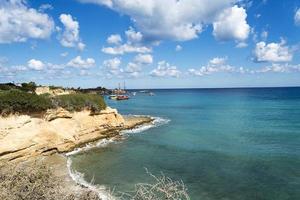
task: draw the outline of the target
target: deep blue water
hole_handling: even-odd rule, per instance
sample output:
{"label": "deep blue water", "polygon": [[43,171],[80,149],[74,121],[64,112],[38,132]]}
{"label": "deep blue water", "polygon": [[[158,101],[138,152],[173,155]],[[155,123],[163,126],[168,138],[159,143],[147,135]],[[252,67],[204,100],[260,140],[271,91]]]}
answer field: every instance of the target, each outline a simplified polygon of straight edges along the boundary
{"label": "deep blue water", "polygon": [[269,200],[295,200],[300,199],[300,88],[262,88],[258,89],[193,89],[171,90],[151,90],[157,95],[149,96],[138,93],[136,97],[129,100],[120,102],[107,100],[109,105],[118,109],[121,114],[136,114],[156,116],[171,120],[168,124],[147,130],[141,133],[133,134],[126,140],[117,144],[113,143],[103,148],[97,148],[84,153],[77,154],[72,157],[73,163],[72,167],[80,172],[84,173],[87,180],[94,178],[95,183],[102,184],[123,191],[131,190],[136,183],[141,182],[152,181],[145,172],[144,166],[155,175],[161,172],[172,178],[183,180],[188,188],[191,199],[246,200],[262,199]]}

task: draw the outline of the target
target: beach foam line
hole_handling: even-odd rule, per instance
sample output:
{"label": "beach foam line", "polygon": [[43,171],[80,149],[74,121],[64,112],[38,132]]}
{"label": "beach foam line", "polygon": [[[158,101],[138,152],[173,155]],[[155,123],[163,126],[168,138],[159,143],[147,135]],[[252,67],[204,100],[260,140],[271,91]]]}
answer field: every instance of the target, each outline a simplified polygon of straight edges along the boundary
{"label": "beach foam line", "polygon": [[170,122],[170,119],[165,119],[165,118],[149,116],[141,115],[129,115],[127,116],[142,117],[148,117],[152,119],[153,121],[151,123],[139,126],[135,127],[137,128],[121,131],[122,136],[123,135],[135,133],[138,133],[143,132],[151,128],[154,128],[159,126],[164,125]]}
{"label": "beach foam line", "polygon": [[90,150],[94,148],[99,148],[104,147],[111,143],[116,142],[113,137],[109,139],[100,139],[98,142],[94,143],[89,143],[82,147],[81,148],[77,148],[74,150],[65,154],[67,156],[69,156],[77,154],[81,152],[84,152]]}
{"label": "beach foam line", "polygon": [[[159,126],[164,125],[170,122],[170,120],[165,118],[148,116],[142,115],[130,115],[128,116],[141,117],[149,117],[154,120],[151,123],[143,125],[137,126],[136,128],[127,130],[124,130],[120,132],[120,135],[125,137],[131,134],[144,132],[145,131],[149,129],[154,128]],[[117,141],[113,136],[113,138],[105,139],[101,139],[97,142],[91,143],[89,143],[82,147],[74,149],[74,150],[65,154],[67,156],[69,156],[77,154],[83,152],[88,151],[95,148],[101,148],[107,146],[108,144],[120,142],[120,138],[119,137]]]}
{"label": "beach foam line", "polygon": [[92,183],[87,182],[84,178],[84,174],[72,169],[71,167],[72,163],[72,162],[71,158],[68,158],[67,161],[67,165],[68,171],[72,180],[76,182],[78,184],[89,189],[90,190],[97,193],[99,198],[102,200],[114,200],[117,198],[113,197],[113,196],[105,186],[97,185],[95,185]]}

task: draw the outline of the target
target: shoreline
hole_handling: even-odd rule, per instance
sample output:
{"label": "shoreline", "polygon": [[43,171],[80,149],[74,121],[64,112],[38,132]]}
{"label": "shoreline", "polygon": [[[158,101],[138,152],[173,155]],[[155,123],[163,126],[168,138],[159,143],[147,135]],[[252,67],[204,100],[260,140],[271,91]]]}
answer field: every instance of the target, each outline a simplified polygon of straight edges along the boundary
{"label": "shoreline", "polygon": [[71,169],[72,163],[71,156],[78,153],[84,153],[91,150],[95,148],[102,148],[112,143],[126,140],[128,135],[143,132],[149,129],[169,123],[170,120],[158,117],[147,116],[141,115],[128,115],[123,118],[134,118],[138,119],[140,117],[144,118],[145,117],[149,118],[153,121],[146,123],[142,123],[130,129],[122,130],[118,136],[110,138],[101,139],[96,142],[90,143],[83,147],[67,153],[66,152],[65,157],[66,161],[65,162],[68,169],[69,174],[66,175],[66,179],[71,178],[76,185],[89,189],[89,190],[97,193],[102,200],[112,200],[116,198],[110,189],[112,188],[107,188],[103,185],[90,183],[84,179],[84,174]]}
{"label": "shoreline", "polygon": [[151,123],[153,119],[149,117],[142,116],[136,117],[124,117],[118,113],[116,109],[112,109],[108,107],[96,115],[91,115],[90,111],[86,110],[79,112],[70,113],[63,109],[51,110],[47,115],[42,118],[36,118],[26,115],[13,115],[5,118],[0,116],[0,161],[20,161],[41,155],[50,155],[56,153],[64,153],[72,151],[77,148],[81,147],[88,143],[94,142],[100,139],[109,138],[119,135],[121,131],[125,130],[132,129],[143,124]]}
{"label": "shoreline", "polygon": [[[4,166],[9,163],[15,163],[25,167],[34,163],[43,163],[48,166],[53,170],[53,174],[61,180],[61,183],[66,189],[77,193],[85,190],[97,192],[103,200],[108,192],[103,188],[103,194],[100,194],[98,189],[94,189],[75,180],[71,173],[70,153],[89,145],[98,143],[104,140],[120,140],[125,139],[124,135],[136,131],[134,130],[139,128],[146,127],[150,128],[154,126],[155,118],[148,116],[123,116],[117,113],[115,109],[107,108],[101,115],[93,116],[88,115],[86,111],[72,114],[71,118],[68,116],[58,114],[54,120],[49,121],[42,119],[37,119],[22,115],[20,116],[11,116],[7,118],[0,118],[1,125],[0,128],[0,164]],[[74,139],[70,146],[70,138],[66,141],[65,136],[70,136],[66,133],[62,135],[65,137],[59,138],[63,136],[55,132],[56,128],[62,129],[62,132],[66,131],[71,126],[61,127],[67,123],[74,125],[77,118],[79,118],[80,126],[82,131],[71,134]],[[98,128],[96,130],[93,124],[100,121],[98,120],[102,120],[101,128],[99,129],[99,124],[96,124]],[[29,146],[27,149],[22,146]],[[28,133],[32,130],[34,133]],[[39,130],[42,126],[44,129]],[[54,136],[56,137],[49,137],[49,135]],[[47,135],[46,138],[43,134]]]}

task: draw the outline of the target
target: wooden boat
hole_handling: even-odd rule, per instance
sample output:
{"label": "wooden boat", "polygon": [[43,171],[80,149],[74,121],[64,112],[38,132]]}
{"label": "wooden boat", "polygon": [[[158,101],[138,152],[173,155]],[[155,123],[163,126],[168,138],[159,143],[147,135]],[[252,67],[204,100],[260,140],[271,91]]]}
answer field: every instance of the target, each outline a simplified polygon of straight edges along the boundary
{"label": "wooden boat", "polygon": [[117,100],[128,100],[129,98],[129,96],[125,95],[118,95],[116,99]]}

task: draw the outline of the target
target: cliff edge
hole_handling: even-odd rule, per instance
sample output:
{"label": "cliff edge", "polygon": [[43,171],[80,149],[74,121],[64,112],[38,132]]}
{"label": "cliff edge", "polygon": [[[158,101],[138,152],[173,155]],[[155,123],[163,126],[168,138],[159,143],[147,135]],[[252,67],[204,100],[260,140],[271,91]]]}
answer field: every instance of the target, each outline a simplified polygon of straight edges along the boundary
{"label": "cliff edge", "polygon": [[27,115],[12,115],[8,117],[0,117],[0,161],[24,160],[41,155],[46,155],[71,151],[75,148],[87,143],[95,141],[100,139],[113,137],[118,135],[121,130],[127,129],[131,129],[139,125],[146,123],[150,123],[152,119],[148,117],[133,117],[124,119],[116,110],[108,107],[99,113],[93,115],[87,110],[84,111],[71,113],[66,110],[61,108],[53,110],[48,110],[42,118],[37,118]]}

